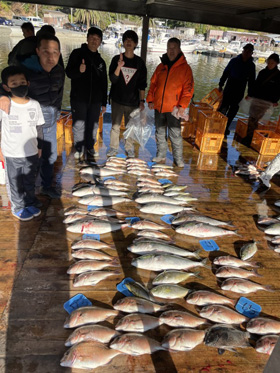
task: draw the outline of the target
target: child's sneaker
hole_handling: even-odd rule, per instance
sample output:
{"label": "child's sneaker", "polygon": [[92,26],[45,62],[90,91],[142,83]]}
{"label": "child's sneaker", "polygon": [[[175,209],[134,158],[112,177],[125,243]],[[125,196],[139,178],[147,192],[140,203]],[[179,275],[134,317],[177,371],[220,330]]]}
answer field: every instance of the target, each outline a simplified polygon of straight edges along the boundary
{"label": "child's sneaker", "polygon": [[28,221],[32,219],[33,219],[33,214],[30,213],[27,209],[28,208],[24,208],[22,209],[17,212],[12,212],[12,215],[21,221]]}
{"label": "child's sneaker", "polygon": [[36,217],[40,215],[41,214],[41,210],[38,208],[34,206],[28,206],[30,207],[26,207],[26,210],[31,213],[33,217]]}

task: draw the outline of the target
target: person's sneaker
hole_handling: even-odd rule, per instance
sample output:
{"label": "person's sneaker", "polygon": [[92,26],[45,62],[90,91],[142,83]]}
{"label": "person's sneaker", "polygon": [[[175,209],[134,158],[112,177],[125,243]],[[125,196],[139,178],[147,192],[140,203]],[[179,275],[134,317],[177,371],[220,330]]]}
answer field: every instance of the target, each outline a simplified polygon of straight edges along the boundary
{"label": "person's sneaker", "polygon": [[271,186],[270,181],[269,183],[270,179],[265,175],[260,175],[259,179],[262,183],[262,184],[268,188],[272,187]]}
{"label": "person's sneaker", "polygon": [[25,208],[27,209],[26,210],[30,212],[33,216],[34,217],[36,217],[40,215],[41,214],[41,210],[34,206],[29,206]]}
{"label": "person's sneaker", "polygon": [[174,162],[177,167],[182,168],[184,167],[184,162],[181,160],[177,161],[174,161]]}
{"label": "person's sneaker", "polygon": [[32,214],[25,208],[22,209],[17,212],[12,212],[12,215],[18,219],[18,220],[23,221],[28,221],[33,219],[33,214]]}
{"label": "person's sneaker", "polygon": [[134,151],[133,150],[129,150],[125,153],[127,153],[127,157],[130,158],[134,158],[135,156]]}
{"label": "person's sneaker", "polygon": [[61,195],[54,187],[50,187],[46,188],[47,187],[42,187],[41,192],[41,194],[49,196],[49,197],[54,199],[58,199],[62,196]]}
{"label": "person's sneaker", "polygon": [[107,153],[107,157],[111,157],[117,155],[118,151],[119,150],[111,148]]}
{"label": "person's sneaker", "polygon": [[153,158],[152,161],[158,163],[165,163],[166,159],[167,158],[157,156]]}
{"label": "person's sneaker", "polygon": [[74,158],[78,160],[82,158],[83,156],[83,152],[76,151],[74,154]]}

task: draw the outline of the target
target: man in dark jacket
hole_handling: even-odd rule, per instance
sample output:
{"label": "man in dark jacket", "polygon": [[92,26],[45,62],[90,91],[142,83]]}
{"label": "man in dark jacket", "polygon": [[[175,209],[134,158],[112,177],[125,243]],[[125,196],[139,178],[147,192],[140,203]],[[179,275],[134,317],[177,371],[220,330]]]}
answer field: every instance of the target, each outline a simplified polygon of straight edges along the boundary
{"label": "man in dark jacket", "polygon": [[268,57],[267,62],[267,67],[261,70],[258,75],[254,85],[248,92],[248,96],[252,98],[251,106],[249,111],[248,128],[246,137],[242,141],[243,144],[249,146],[251,143],[253,137],[254,131],[258,126],[258,122],[270,108],[274,106],[278,106],[278,102],[280,98],[280,72],[278,68],[279,60],[279,54],[273,53]]}
{"label": "man in dark jacket", "polygon": [[249,43],[244,46],[242,54],[230,60],[224,71],[219,83],[219,90],[222,91],[224,86],[225,82],[227,82],[223,92],[223,99],[219,111],[228,117],[228,120],[226,130],[226,134],[229,134],[229,127],[231,123],[238,111],[240,101],[243,99],[247,83],[250,91],[250,89],[254,83],[255,79],[255,65],[253,61],[252,55],[254,50],[254,46]]}
{"label": "man in dark jacket", "polygon": [[[134,51],[138,43],[138,36],[133,30],[127,30],[123,35],[122,39],[125,52],[113,57],[109,69],[109,77],[112,83],[111,87],[110,96],[112,112],[112,127],[110,137],[110,148],[106,156],[113,156],[117,154],[119,145],[120,128],[123,116],[125,120],[125,125],[127,125],[131,112],[138,108],[144,110],[144,102],[147,75],[147,70],[144,62],[142,58],[134,54]],[[125,148],[126,152],[129,157],[134,157],[133,140],[128,137],[125,142]]]}
{"label": "man in dark jacket", "polygon": [[[40,103],[45,122],[43,126],[43,131],[44,141],[43,141],[40,173],[42,180],[42,186],[41,193],[52,198],[59,198],[60,194],[56,189],[52,187],[52,183],[54,164],[57,158],[57,152],[56,125],[60,112],[62,102],[65,74],[63,68],[58,64],[60,55],[60,42],[54,35],[46,34],[38,41],[38,46],[36,50],[38,56],[32,56],[23,61],[21,66],[24,67],[30,83],[28,96],[36,100]],[[0,108],[8,113],[9,111],[10,99],[3,95],[0,99]],[[0,94],[5,95],[5,91],[1,91]]]}
{"label": "man in dark jacket", "polygon": [[14,66],[19,66],[21,65],[21,61],[28,57],[32,54],[36,54],[37,41],[37,37],[35,35],[34,31],[34,27],[31,22],[26,22],[22,24],[21,28],[23,33],[24,39],[20,40],[14,47],[8,56],[8,64]]}
{"label": "man in dark jacket", "polygon": [[87,37],[87,43],[83,44],[80,48],[73,50],[69,58],[68,64],[66,68],[66,74],[71,80],[71,105],[73,124],[74,144],[76,151],[74,155],[75,159],[80,159],[84,154],[87,156],[98,156],[98,152],[95,152],[93,147],[95,143],[99,122],[100,111],[105,114],[107,99],[107,75],[105,62],[101,57],[97,50],[102,41],[102,31],[96,27],[92,27],[88,30]]}

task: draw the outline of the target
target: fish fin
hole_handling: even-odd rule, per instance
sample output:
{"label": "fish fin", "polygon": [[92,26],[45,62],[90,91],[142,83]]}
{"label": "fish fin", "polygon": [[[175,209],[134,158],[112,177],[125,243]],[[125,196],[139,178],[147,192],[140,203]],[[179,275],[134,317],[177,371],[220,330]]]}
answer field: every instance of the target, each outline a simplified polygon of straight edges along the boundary
{"label": "fish fin", "polygon": [[234,228],[236,227],[232,224],[232,221],[226,221],[225,224],[226,225],[229,227]]}
{"label": "fish fin", "polygon": [[268,241],[272,241],[274,236],[265,236],[264,238]]}
{"label": "fish fin", "polygon": [[258,268],[262,268],[262,265],[258,262],[253,261],[249,262],[251,265],[251,267]]}

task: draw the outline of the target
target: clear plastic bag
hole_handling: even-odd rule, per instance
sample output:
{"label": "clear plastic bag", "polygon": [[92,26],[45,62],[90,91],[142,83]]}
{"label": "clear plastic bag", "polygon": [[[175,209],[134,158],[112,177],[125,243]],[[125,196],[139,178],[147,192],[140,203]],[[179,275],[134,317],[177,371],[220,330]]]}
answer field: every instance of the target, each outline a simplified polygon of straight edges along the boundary
{"label": "clear plastic bag", "polygon": [[147,142],[151,135],[153,129],[154,123],[154,111],[149,109],[147,106],[142,112],[140,109],[136,109],[130,114],[130,118],[128,123],[127,128],[123,134],[124,138],[126,139],[129,137],[133,139],[143,148],[144,148]]}
{"label": "clear plastic bag", "polygon": [[183,115],[181,117],[179,114],[179,109],[176,105],[175,107],[174,105],[173,110],[171,114],[176,118],[179,119],[183,119],[184,121],[188,121],[189,119],[189,108],[186,108],[184,111]]}
{"label": "clear plastic bag", "polygon": [[273,113],[274,108],[272,103],[264,100],[250,97],[246,97],[248,98],[242,100],[239,105],[239,110],[251,117],[256,119],[258,120],[263,119],[261,120],[269,121]]}

